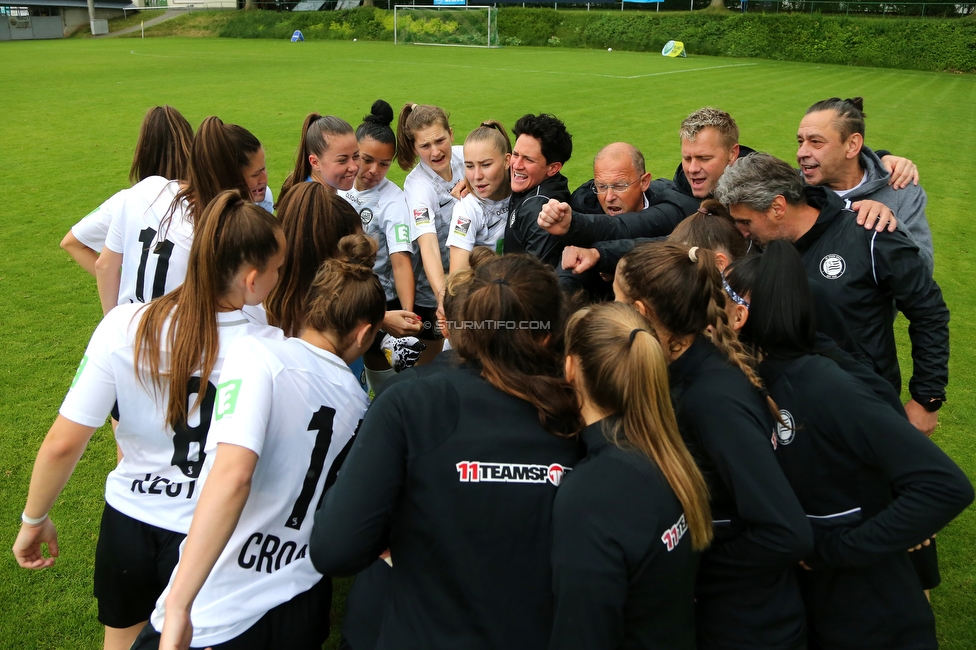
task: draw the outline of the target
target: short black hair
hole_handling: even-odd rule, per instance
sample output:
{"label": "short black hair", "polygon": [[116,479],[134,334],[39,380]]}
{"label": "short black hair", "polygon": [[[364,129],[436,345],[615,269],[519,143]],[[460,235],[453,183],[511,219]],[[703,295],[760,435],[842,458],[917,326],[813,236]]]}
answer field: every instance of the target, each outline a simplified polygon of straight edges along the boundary
{"label": "short black hair", "polygon": [[567,130],[563,122],[551,114],[542,113],[538,115],[526,114],[516,122],[513,131],[517,139],[522,133],[535,138],[540,142],[542,154],[545,158],[547,163],[565,163],[570,159],[572,152],[572,136]]}

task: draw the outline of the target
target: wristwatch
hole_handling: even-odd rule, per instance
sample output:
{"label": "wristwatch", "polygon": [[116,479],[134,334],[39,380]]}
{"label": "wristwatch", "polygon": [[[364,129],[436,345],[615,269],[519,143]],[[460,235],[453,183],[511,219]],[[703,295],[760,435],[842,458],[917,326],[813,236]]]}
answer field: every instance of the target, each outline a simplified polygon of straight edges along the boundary
{"label": "wristwatch", "polygon": [[938,411],[947,400],[943,397],[933,397],[931,398],[924,398],[917,400],[922,407],[928,412],[933,413]]}

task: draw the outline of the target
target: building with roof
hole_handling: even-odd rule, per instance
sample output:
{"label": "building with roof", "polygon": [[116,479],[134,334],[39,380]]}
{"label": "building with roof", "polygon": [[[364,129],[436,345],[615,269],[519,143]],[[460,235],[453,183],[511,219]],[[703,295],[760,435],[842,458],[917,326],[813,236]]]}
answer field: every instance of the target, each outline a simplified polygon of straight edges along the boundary
{"label": "building with roof", "polygon": [[[76,30],[81,26],[89,24],[89,17],[87,0],[0,0],[0,41],[49,39],[62,38]],[[105,20],[124,16],[126,12],[138,9],[130,0],[95,0],[95,20]]]}

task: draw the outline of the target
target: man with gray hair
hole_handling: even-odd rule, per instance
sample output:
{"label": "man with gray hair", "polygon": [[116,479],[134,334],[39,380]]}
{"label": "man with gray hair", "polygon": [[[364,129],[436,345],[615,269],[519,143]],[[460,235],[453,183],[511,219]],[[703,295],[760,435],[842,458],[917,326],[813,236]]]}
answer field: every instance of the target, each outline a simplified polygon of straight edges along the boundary
{"label": "man with gray hair", "polygon": [[872,361],[876,369],[900,394],[901,380],[893,328],[892,300],[908,320],[914,370],[908,386],[911,397],[905,407],[910,422],[929,436],[937,425],[937,412],[945,400],[945,388],[948,381],[949,336],[949,312],[939,288],[915,242],[902,228],[892,232],[867,230],[857,224],[848,202],[826,188],[805,185],[796,169],[766,153],[754,153],[729,166],[715,188],[714,196],[728,207],[742,234],[760,244],[779,239],[793,242],[802,257],[810,279],[840,311],[854,338]]}

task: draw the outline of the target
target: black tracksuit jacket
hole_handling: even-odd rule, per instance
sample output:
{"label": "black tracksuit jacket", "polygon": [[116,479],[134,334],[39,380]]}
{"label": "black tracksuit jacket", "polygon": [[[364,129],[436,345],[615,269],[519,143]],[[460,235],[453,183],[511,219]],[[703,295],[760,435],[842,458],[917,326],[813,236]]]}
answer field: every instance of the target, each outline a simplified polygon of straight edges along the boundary
{"label": "black tracksuit jacket", "polygon": [[376,648],[486,648],[537,649],[547,647],[551,629],[553,600],[550,563],[551,513],[558,483],[581,456],[578,440],[556,437],[542,429],[536,409],[527,402],[501,392],[482,379],[475,368],[457,368],[391,386],[370,407],[336,482],[316,515],[308,552],[317,570],[326,575],[352,575],[369,565],[388,547],[393,559],[392,581]]}
{"label": "black tracksuit jacket", "polygon": [[[575,203],[569,231],[560,238],[561,244],[588,247],[598,242],[609,240],[662,237],[669,235],[680,222],[699,208],[700,200],[679,191],[673,182],[661,178],[652,182],[645,195],[649,203],[648,208],[639,211],[612,216],[604,213],[592,189],[593,181],[588,181],[573,194]],[[580,207],[588,208],[586,213]]]}
{"label": "black tracksuit jacket", "polygon": [[973,501],[973,487],[960,469],[938,447],[882,401],[869,388],[846,373],[830,360],[817,355],[790,359],[768,358],[759,366],[762,378],[793,430],[777,427],[775,455],[813,526],[816,548],[804,561],[812,570],[797,569],[808,615],[810,650],[881,648],[888,650],[937,649],[934,619],[906,550],[936,533]]}
{"label": "black tracksuit jacket", "polygon": [[809,522],[774,457],[771,439],[774,433],[774,420],[759,395],[739,369],[732,366],[711,342],[700,336],[669,368],[672,396],[679,429],[707,482],[710,492],[715,536],[711,546],[703,553],[696,588],[697,648],[749,650],[777,650],[802,648],[805,641],[803,606],[793,567],[814,548]]}
{"label": "black tracksuit jacket", "polygon": [[948,375],[949,341],[949,312],[938,285],[933,279],[916,245],[901,227],[893,233],[869,231],[857,224],[853,213],[846,209],[846,202],[831,191],[821,187],[804,188],[808,204],[820,210],[820,216],[812,228],[794,243],[804,262],[810,282],[816,284],[839,309],[856,341],[873,362],[877,371],[900,393],[901,380],[893,327],[894,313],[892,301],[908,320],[914,372],[908,387],[913,399],[923,404],[931,398],[944,398]]}
{"label": "black tracksuit jacket", "polygon": [[555,650],[611,650],[619,648],[639,650],[694,650],[694,590],[697,556],[693,551],[681,504],[657,466],[640,452],[624,449],[608,441],[605,428],[620,420],[615,415],[587,427],[582,434],[587,456],[575,466],[557,492],[553,514],[552,571],[556,606],[550,649]]}
{"label": "black tracksuit jacket", "polygon": [[561,265],[562,250],[566,246],[560,239],[550,234],[538,225],[538,217],[544,205],[551,199],[569,203],[570,195],[567,178],[560,173],[557,173],[526,192],[512,193],[509,205],[509,218],[506,225],[503,250],[505,254],[518,253],[527,253],[558,269]]}

